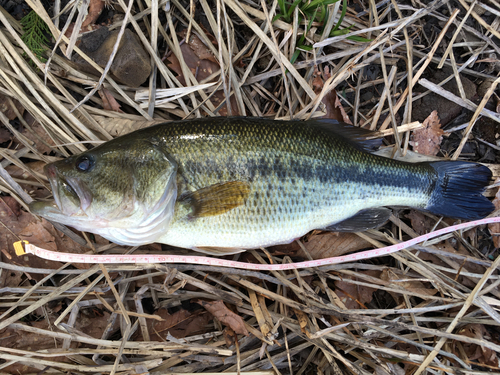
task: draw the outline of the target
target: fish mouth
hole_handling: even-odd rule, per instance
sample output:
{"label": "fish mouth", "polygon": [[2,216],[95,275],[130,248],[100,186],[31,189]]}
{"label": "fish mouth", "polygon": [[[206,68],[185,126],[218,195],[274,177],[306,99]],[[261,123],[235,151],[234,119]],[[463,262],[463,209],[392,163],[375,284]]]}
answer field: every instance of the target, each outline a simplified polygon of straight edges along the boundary
{"label": "fish mouth", "polygon": [[82,215],[89,208],[92,201],[92,197],[88,190],[82,181],[78,178],[66,177],[59,173],[56,166],[53,164],[48,164],[45,168],[45,173],[49,180],[54,198],[55,204],[61,213],[68,215]]}

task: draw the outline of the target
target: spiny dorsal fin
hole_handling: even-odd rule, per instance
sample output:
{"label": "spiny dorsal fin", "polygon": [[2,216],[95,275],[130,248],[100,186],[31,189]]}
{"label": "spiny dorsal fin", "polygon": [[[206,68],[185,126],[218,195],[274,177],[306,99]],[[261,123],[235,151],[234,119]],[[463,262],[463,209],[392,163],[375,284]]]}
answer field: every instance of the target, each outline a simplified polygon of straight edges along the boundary
{"label": "spiny dorsal fin", "polygon": [[376,138],[380,136],[378,132],[376,132],[344,123],[331,119],[313,119],[306,122],[332,133],[342,138],[353,146],[365,152],[372,152],[378,149],[382,143],[382,138]]}
{"label": "spiny dorsal fin", "polygon": [[191,216],[193,218],[221,215],[239,206],[244,205],[250,192],[250,187],[247,182],[237,181],[230,181],[232,182],[218,183],[183,195],[179,198],[183,202],[189,203],[193,209]]}

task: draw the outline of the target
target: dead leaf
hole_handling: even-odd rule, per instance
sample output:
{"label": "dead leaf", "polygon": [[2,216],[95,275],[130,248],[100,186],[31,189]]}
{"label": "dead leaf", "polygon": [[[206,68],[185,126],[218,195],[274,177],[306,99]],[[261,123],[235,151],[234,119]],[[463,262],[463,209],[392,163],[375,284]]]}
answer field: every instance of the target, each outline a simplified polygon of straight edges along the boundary
{"label": "dead leaf", "polygon": [[[411,210],[405,216],[411,220],[411,227],[418,235],[422,235],[434,229],[435,221],[418,211]],[[469,250],[465,248],[461,242],[455,241],[454,246],[450,242],[451,238],[434,245],[438,250],[445,251],[456,254],[460,254],[468,256],[470,255]],[[422,252],[418,255],[421,259],[436,265],[449,268],[449,265],[441,258],[433,254],[425,252]],[[483,274],[485,269],[480,265],[469,262],[466,264],[460,264],[463,266],[462,270],[467,272]],[[476,280],[461,276],[459,276],[456,280],[465,286],[474,288]],[[468,237],[470,238],[478,235],[477,230],[474,228],[461,234],[464,238]],[[442,220],[451,226],[455,220],[446,218]],[[456,278],[456,273],[447,273],[451,278]],[[493,236],[493,242],[498,237]],[[500,226],[496,228],[500,231]],[[494,226],[497,224],[488,224]],[[492,230],[490,226],[490,231]]]}
{"label": "dead leaf", "polygon": [[245,326],[243,319],[238,315],[232,312],[227,308],[222,300],[210,302],[200,300],[192,301],[199,304],[202,306],[221,322],[227,325],[233,329],[237,334],[242,334],[248,336],[249,334]]}
{"label": "dead leaf", "polygon": [[[370,243],[353,233],[339,232],[321,232],[318,234],[313,234],[304,245],[310,254],[314,259],[321,259],[338,256],[366,248],[370,246]],[[302,251],[298,251],[298,255],[306,256]]]}
{"label": "dead leaf", "polygon": [[[393,271],[389,269],[385,268],[382,272],[380,277],[382,280],[390,282],[399,287],[401,287],[408,291],[412,292],[431,296],[436,294],[438,290],[432,288],[432,286],[427,287],[422,281],[412,280],[406,275],[401,274],[397,274]],[[389,292],[396,302],[398,304],[402,303],[404,298],[402,294],[397,292],[389,291]]]}
{"label": "dead leaf", "polygon": [[129,119],[116,117],[98,116],[94,116],[94,118],[101,126],[105,130],[114,137],[116,137],[127,134],[136,130],[145,128],[165,122],[165,120],[158,120],[148,121],[143,119]]}
{"label": "dead leaf", "polygon": [[[62,341],[49,336],[43,335],[36,333],[23,331],[7,328],[0,332],[0,341],[4,347],[28,351],[47,350],[59,348],[61,347]],[[20,374],[39,373],[44,367],[36,368],[19,363],[15,363],[5,368],[2,368],[2,373],[9,374]],[[36,321],[31,321],[29,325],[36,328],[47,330],[53,329],[53,323],[56,319],[53,315],[49,314],[49,320],[45,319],[46,318]],[[51,357],[50,360],[56,362],[69,363],[70,361],[69,357],[65,356],[61,356],[57,357]],[[75,348],[78,342],[73,341],[70,347]]]}
{"label": "dead leaf", "polygon": [[[75,321],[75,328],[84,333],[94,338],[99,339],[101,338],[107,326],[110,317],[110,313],[106,311],[102,311],[94,308],[92,309],[80,310],[80,314],[79,318]],[[120,325],[117,320],[115,324]]]}
{"label": "dead leaf", "polygon": [[103,9],[104,9],[105,1],[101,0],[90,0],[90,3],[88,7],[88,12],[85,18],[82,23],[82,29],[89,25],[94,24],[100,15]]}
{"label": "dead leaf", "polygon": [[235,344],[237,340],[237,336],[235,332],[230,327],[226,327],[223,331],[223,336],[225,340],[227,347],[230,347]]}
{"label": "dead leaf", "polygon": [[[466,354],[470,361],[476,361],[479,363],[498,368],[500,365],[500,361],[495,351],[480,345],[468,343],[461,343]],[[483,340],[492,341],[492,337],[488,332],[484,325],[478,324],[469,324],[457,332],[459,334],[468,337]],[[456,350],[457,354],[461,352]]]}
{"label": "dead leaf", "polygon": [[174,337],[179,339],[188,336],[199,334],[206,332],[206,327],[211,319],[210,315],[204,311],[192,313],[186,310],[182,309],[172,314],[170,314],[166,308],[160,308],[154,313],[163,319],[163,321],[158,321],[148,320],[148,329],[151,341],[164,341],[169,333]]}
{"label": "dead leaf", "polygon": [[317,94],[319,94],[322,90],[324,85],[324,81],[322,78],[322,74],[318,67],[316,66],[312,76],[311,87],[312,85],[313,91]]}
{"label": "dead leaf", "polygon": [[[184,61],[197,80],[199,82],[207,78],[215,72],[220,71],[220,66],[210,50],[199,38],[196,34],[192,33],[189,40],[180,46],[181,51]],[[169,67],[178,75],[178,79],[182,85],[186,85],[180,62],[172,52],[167,58]],[[225,100],[225,96],[223,90],[218,90],[211,98],[212,103],[217,107]],[[233,94],[231,96],[231,108],[233,117],[239,115],[237,104]],[[227,106],[223,105],[218,113],[222,116],[228,116]],[[187,30],[183,30],[178,33],[179,38],[185,38]],[[216,82],[220,77],[214,77],[210,82]]]}
{"label": "dead leaf", "polygon": [[[332,89],[323,97],[322,102],[325,104],[327,113],[323,118],[332,119],[352,125],[352,123],[349,117],[345,111],[338,97],[335,89]],[[313,79],[311,84],[315,93],[318,94],[323,90],[324,84],[331,76],[328,66],[324,68],[323,74],[316,66],[314,74],[313,75]]]}
{"label": "dead leaf", "polygon": [[[6,170],[12,178],[27,180],[32,181],[36,181],[33,175],[13,164],[6,167]],[[24,163],[24,165],[35,172],[43,175],[44,171],[43,169],[46,164],[44,161],[35,161],[33,162]]]}
{"label": "dead leaf", "polygon": [[437,111],[433,111],[423,122],[423,127],[414,131],[413,130],[412,139],[409,144],[412,145],[415,152],[426,155],[436,156],[440,150],[442,139],[444,132],[441,128],[440,120]]}
{"label": "dead leaf", "polygon": [[[24,190],[28,191],[31,197],[35,199],[43,199],[47,197],[47,189],[43,188],[38,188],[37,184],[41,183],[28,171],[30,170],[39,174],[40,175],[44,175],[43,167],[47,164],[42,161],[36,161],[32,162],[25,162],[24,165],[27,169],[27,170],[21,168],[16,165],[12,164],[5,168],[11,177],[16,179],[28,181],[25,183],[18,181],[20,185]],[[29,183],[33,182],[34,184]]]}
{"label": "dead leaf", "polygon": [[[17,116],[10,103],[6,96],[0,94],[0,112],[2,112],[9,120],[13,120],[18,117]],[[20,113],[22,116],[25,111],[24,107],[22,106],[20,102],[16,100],[11,98],[12,101],[17,109]]]}
{"label": "dead leaf", "polygon": [[[8,263],[27,267],[38,268],[58,269],[63,263],[43,259],[30,254],[26,254],[21,256],[17,256],[13,247],[13,243],[23,239],[35,245],[49,250],[56,251],[63,248],[65,252],[81,253],[89,250],[72,241],[72,240],[56,231],[54,227],[49,222],[43,219],[41,221],[31,214],[21,209],[18,203],[11,197],[0,197],[0,219],[3,225],[0,225],[0,249],[3,249],[2,254],[3,261]],[[41,274],[29,274],[33,279],[39,280],[45,276]],[[90,266],[88,264],[73,264],[80,268],[86,269]],[[0,280],[0,287],[8,281],[2,277]],[[5,275],[11,275],[6,272]]]}
{"label": "dead leaf", "polygon": [[[0,340],[3,347],[12,348],[29,351],[46,350],[61,348],[62,341],[49,336],[36,333],[16,330],[7,328],[0,333]],[[83,314],[84,310],[80,310],[80,315],[76,321],[75,328],[89,336],[100,339],[107,325],[110,314],[107,312],[101,312],[93,314]],[[61,308],[61,304],[58,304],[55,309],[47,309],[48,314],[42,319],[30,322],[29,325],[36,328],[47,330],[53,330],[53,324],[57,317],[56,311]],[[15,364],[3,369],[2,373],[13,374],[40,373],[41,368],[36,369],[22,364]],[[56,362],[68,363],[72,361],[66,356],[51,357],[50,360]],[[72,341],[70,348],[77,348],[80,344],[76,341]],[[67,316],[63,321],[67,323]]]}
{"label": "dead leaf", "polygon": [[103,109],[116,112],[123,113],[123,112],[120,108],[122,107],[121,106],[116,100],[110,91],[104,88],[101,88],[98,92],[103,102]]}
{"label": "dead leaf", "polygon": [[293,309],[297,318],[302,334],[303,332],[306,336],[310,337],[310,332],[306,329],[308,325],[308,319],[307,315],[303,312],[299,310],[295,309]]}
{"label": "dead leaf", "polygon": [[[491,223],[487,225],[490,232],[492,236],[493,243],[496,249],[500,247],[500,223]],[[500,209],[500,188],[496,193],[495,197],[492,202],[494,205],[496,210]],[[500,182],[500,178],[496,178],[498,179],[495,179],[495,184],[499,182]]]}
{"label": "dead leaf", "polygon": [[[36,245],[45,247],[44,239],[54,239],[51,235],[46,233],[41,224],[33,215],[21,210],[19,204],[12,197],[1,197],[0,202],[0,219],[3,225],[0,225],[0,249],[2,249],[2,260],[7,263],[23,266],[38,268],[47,268],[56,269],[63,265],[59,262],[55,262],[41,259],[33,255],[16,256],[13,246],[13,243],[23,237],[21,233],[28,227],[27,231],[34,231],[40,228],[41,232],[40,237],[43,238],[39,241],[34,237],[33,239]],[[15,286],[10,283],[18,281],[10,280],[9,276],[16,272],[5,272],[6,279],[3,275],[0,279],[0,286],[4,285]],[[42,274],[33,274],[29,276],[36,280],[43,278]],[[47,246],[52,251],[54,247]]]}
{"label": "dead leaf", "polygon": [[433,228],[434,224],[433,220],[428,217],[422,213],[418,211],[411,209],[409,213],[405,215],[411,222],[411,227],[418,235],[422,235],[428,233]]}
{"label": "dead leaf", "polygon": [[[366,304],[370,303],[373,298],[373,293],[378,289],[358,285],[344,281],[336,280],[334,283],[336,288],[335,292],[347,309],[355,309],[366,308]],[[379,278],[381,271],[357,271],[360,273]],[[359,279],[351,276],[343,276],[343,280],[348,279],[360,281]]]}
{"label": "dead leaf", "polygon": [[24,118],[28,125],[30,126],[31,130],[24,128],[21,133],[30,140],[34,142],[34,147],[38,152],[42,153],[48,153],[52,151],[51,148],[46,145],[55,146],[55,144],[43,127],[29,112],[25,112]]}
{"label": "dead leaf", "polygon": [[[188,43],[193,51],[198,57],[201,60],[208,60],[214,62],[218,67],[218,62],[211,50],[207,47],[205,43],[195,34],[191,33]],[[211,35],[206,29],[205,34],[210,38],[211,43],[215,46],[217,46],[217,42],[216,38]],[[183,30],[178,34],[185,39],[188,30]]]}
{"label": "dead leaf", "polygon": [[0,144],[3,143],[7,142],[11,140],[13,136],[11,132],[2,124],[1,126],[0,124]]}
{"label": "dead leaf", "polygon": [[[80,32],[81,35],[84,32],[90,32],[98,29],[102,27],[104,27],[103,26],[96,24],[91,24],[84,27],[81,27]],[[70,39],[74,29],[75,25],[73,21],[68,27],[65,33],[65,36],[69,39]],[[79,46],[81,42],[79,39],[74,45]]]}
{"label": "dead leaf", "polygon": [[[90,0],[90,2],[87,10],[87,14],[82,22],[79,34],[81,34],[84,32],[89,32],[101,27],[102,26],[94,23],[98,19],[104,8],[105,2],[104,0]],[[75,25],[75,22],[72,22],[66,30],[65,35],[67,38],[71,38]],[[78,46],[81,42],[79,39],[76,44]]]}

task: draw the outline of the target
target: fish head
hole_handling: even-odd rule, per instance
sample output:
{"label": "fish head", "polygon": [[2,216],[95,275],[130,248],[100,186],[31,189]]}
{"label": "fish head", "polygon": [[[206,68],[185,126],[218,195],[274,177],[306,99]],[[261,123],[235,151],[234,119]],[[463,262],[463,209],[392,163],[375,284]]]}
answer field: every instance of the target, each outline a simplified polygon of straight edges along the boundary
{"label": "fish head", "polygon": [[121,244],[134,245],[152,242],[165,231],[173,215],[174,206],[177,195],[176,179],[177,163],[160,147],[150,142],[142,141],[131,143],[114,142],[118,139],[75,156],[46,165],[44,169],[50,183],[54,200],[49,202],[33,202],[30,206],[31,212],[50,220],[72,226],[79,230],[100,234],[114,242]]}

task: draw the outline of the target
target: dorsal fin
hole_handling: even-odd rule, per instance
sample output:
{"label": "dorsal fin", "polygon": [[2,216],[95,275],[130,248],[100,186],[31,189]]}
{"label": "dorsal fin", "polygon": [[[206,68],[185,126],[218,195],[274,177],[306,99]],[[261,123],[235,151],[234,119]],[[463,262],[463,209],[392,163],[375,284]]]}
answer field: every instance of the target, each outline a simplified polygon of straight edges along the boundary
{"label": "dorsal fin", "polygon": [[331,119],[312,119],[305,122],[309,125],[315,126],[341,137],[353,146],[362,151],[368,152],[372,152],[378,149],[382,143],[382,138],[373,138],[377,137],[378,133],[370,130],[351,125]]}

